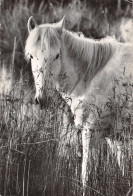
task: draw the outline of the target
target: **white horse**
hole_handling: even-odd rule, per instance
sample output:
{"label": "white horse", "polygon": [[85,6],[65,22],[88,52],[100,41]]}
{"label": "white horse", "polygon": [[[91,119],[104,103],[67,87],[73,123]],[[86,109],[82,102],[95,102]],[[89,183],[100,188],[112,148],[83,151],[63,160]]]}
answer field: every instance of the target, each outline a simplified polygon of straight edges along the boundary
{"label": "white horse", "polygon": [[89,158],[89,147],[91,136],[91,130],[96,120],[96,118],[91,109],[90,105],[94,102],[98,105],[103,105],[110,95],[110,90],[112,87],[112,82],[115,77],[120,76],[124,72],[133,83],[133,45],[119,43],[115,40],[109,37],[98,41],[86,38],[83,36],[80,37],[76,34],[66,30],[64,26],[65,22],[64,17],[59,23],[38,25],[33,17],[30,17],[28,21],[28,27],[29,35],[26,42],[25,53],[27,59],[31,59],[32,68],[36,89],[36,93],[35,98],[36,102],[43,106],[47,105],[47,97],[50,96],[49,89],[56,89],[64,99],[66,98],[71,100],[70,107],[72,112],[75,116],[75,125],[82,129],[82,143],[83,147],[82,170],[82,180],[84,192],[83,195],[85,195],[85,190],[87,179],[87,169],[88,165],[87,162]]}

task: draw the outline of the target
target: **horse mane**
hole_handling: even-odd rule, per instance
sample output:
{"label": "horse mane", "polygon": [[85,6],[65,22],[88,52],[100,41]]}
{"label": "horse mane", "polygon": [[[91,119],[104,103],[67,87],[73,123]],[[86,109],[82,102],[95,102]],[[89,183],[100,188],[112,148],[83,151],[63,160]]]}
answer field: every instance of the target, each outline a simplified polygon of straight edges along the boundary
{"label": "horse mane", "polygon": [[38,45],[40,47],[41,45],[42,52],[45,47],[46,49],[46,44],[45,40],[47,40],[48,47],[56,47],[58,43],[58,41],[57,37],[59,37],[58,33],[53,29],[57,27],[54,27],[54,23],[52,26],[52,24],[48,24],[46,25],[40,25],[37,27],[32,31],[30,33],[26,41],[25,52],[25,56],[27,60],[30,59],[30,55],[35,56],[36,56],[36,50],[38,49]]}
{"label": "horse mane", "polygon": [[[99,41],[97,40],[86,38],[82,35],[83,36],[79,36],[78,33],[74,33],[67,30],[63,29],[62,38],[64,42],[65,47],[68,51],[68,55],[73,61],[79,76],[81,75],[84,79],[85,80],[92,77],[105,66],[112,56],[115,46],[114,48],[114,44],[116,41],[112,38],[108,37],[100,40]],[[32,31],[30,33],[26,42],[25,51],[25,55],[27,59],[30,59],[30,55],[35,56],[36,56],[36,52],[40,46],[41,46],[41,48],[42,52],[45,47],[46,49],[46,44],[45,40],[47,40],[48,47],[57,47],[58,45],[58,41],[60,38],[56,28],[57,28],[56,24],[47,24],[45,25],[40,25],[37,27]]]}
{"label": "horse mane", "polygon": [[78,63],[76,64],[75,62],[75,66],[80,65],[80,66],[81,67],[76,69],[83,75],[84,72],[84,78],[85,80],[89,78],[87,77],[95,76],[95,74],[103,68],[110,59],[112,56],[114,50],[114,46],[116,42],[116,40],[115,39],[110,37],[104,38],[100,40],[96,40],[83,37],[85,36],[80,37],[69,31],[64,29],[63,34],[64,43],[67,48],[68,53],[69,57],[75,61],[77,60]]}

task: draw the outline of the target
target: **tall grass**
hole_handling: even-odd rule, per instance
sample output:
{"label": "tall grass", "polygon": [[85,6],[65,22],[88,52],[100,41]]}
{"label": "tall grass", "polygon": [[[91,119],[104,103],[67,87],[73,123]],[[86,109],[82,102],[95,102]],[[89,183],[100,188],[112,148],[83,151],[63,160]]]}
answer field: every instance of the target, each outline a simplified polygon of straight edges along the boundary
{"label": "tall grass", "polygon": [[[119,25],[113,22],[118,19],[118,15],[124,16],[126,15],[124,11],[113,16],[108,13],[108,10],[100,6],[97,10],[78,0],[75,0],[66,5],[56,3],[54,4],[50,3],[47,5],[42,1],[37,9],[35,3],[29,4],[28,1],[20,1],[13,6],[9,5],[2,17],[2,34],[1,38],[3,74],[1,74],[0,95],[0,190],[0,194],[5,196],[9,195],[26,196],[35,195],[58,196],[80,196],[82,192],[81,169],[82,154],[81,133],[82,130],[78,130],[73,126],[73,117],[70,124],[64,124],[63,116],[65,116],[64,107],[61,105],[62,101],[58,94],[53,91],[54,99],[45,110],[40,110],[40,108],[33,103],[34,90],[34,83],[32,77],[30,65],[24,59],[24,48],[27,35],[27,29],[26,24],[29,16],[33,15],[39,23],[54,22],[60,19],[64,15],[66,15],[66,25],[70,30],[77,31],[83,31],[86,36],[97,38],[103,37],[111,33],[110,29],[115,29]],[[111,92],[111,96],[107,103],[100,107],[93,103],[89,106],[94,112],[96,119],[95,129],[92,132],[92,139],[88,164],[88,179],[86,192],[88,196],[95,196],[104,195],[109,196],[126,195],[132,185],[132,169],[131,162],[132,156],[131,152],[132,148],[132,132],[133,126],[132,117],[133,111],[132,98],[133,86],[129,83],[127,78],[124,75],[114,81],[114,87]],[[7,92],[7,85],[9,88]]]}
{"label": "tall grass", "polygon": [[[59,106],[58,99],[47,108],[41,111],[38,107],[32,103],[26,103],[24,100],[23,86],[21,86],[20,97],[14,97],[16,88],[7,96],[1,94],[0,105],[0,133],[1,137],[0,144],[0,167],[1,173],[0,177],[1,191],[1,195],[47,195],[51,196],[56,195],[62,196],[67,195],[74,195],[80,196],[82,192],[81,169],[82,153],[81,135],[80,131],[75,128],[73,124],[69,124],[68,129],[62,120],[63,108]],[[114,81],[114,86],[111,97],[102,109],[93,103],[91,105],[97,120],[94,131],[92,129],[92,135],[89,159],[88,162],[88,179],[86,191],[87,195],[110,195],[118,195],[125,196],[132,184],[132,177],[131,173],[132,169],[131,165],[132,153],[132,118],[133,110],[132,95],[133,89],[132,84],[128,83],[127,78],[124,76]],[[111,145],[110,146],[106,139],[110,140]]]}

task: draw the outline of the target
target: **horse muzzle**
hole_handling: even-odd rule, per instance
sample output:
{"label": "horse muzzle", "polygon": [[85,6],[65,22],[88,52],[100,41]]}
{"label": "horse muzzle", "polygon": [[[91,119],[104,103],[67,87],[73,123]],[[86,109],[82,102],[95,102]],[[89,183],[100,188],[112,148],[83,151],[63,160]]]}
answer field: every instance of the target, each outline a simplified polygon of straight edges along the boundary
{"label": "horse muzzle", "polygon": [[35,104],[40,106],[40,109],[43,109],[45,105],[45,102],[43,98],[35,96],[34,100]]}
{"label": "horse muzzle", "polygon": [[35,96],[35,97],[34,101],[36,105],[39,105],[41,110],[46,108],[49,107],[50,99],[51,98],[46,97],[44,98]]}

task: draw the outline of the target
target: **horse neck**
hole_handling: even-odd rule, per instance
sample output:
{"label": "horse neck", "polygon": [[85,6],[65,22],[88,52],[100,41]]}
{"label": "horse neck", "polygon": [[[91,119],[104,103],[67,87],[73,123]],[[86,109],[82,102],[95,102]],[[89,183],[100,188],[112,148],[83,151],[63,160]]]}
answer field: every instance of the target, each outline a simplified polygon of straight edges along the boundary
{"label": "horse neck", "polygon": [[85,38],[81,38],[72,34],[72,33],[66,30],[64,30],[63,37],[64,46],[69,59],[71,59],[71,67],[72,65],[79,79],[87,80],[91,81],[96,74],[98,72],[105,66],[112,56],[114,51],[114,44],[115,42],[110,39],[107,38],[100,41],[97,41]]}

